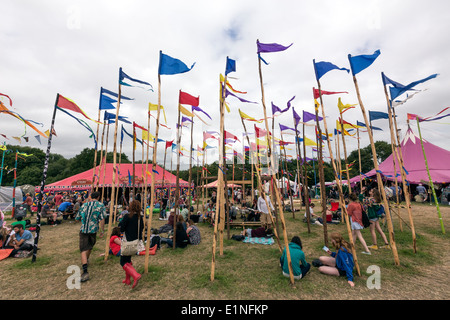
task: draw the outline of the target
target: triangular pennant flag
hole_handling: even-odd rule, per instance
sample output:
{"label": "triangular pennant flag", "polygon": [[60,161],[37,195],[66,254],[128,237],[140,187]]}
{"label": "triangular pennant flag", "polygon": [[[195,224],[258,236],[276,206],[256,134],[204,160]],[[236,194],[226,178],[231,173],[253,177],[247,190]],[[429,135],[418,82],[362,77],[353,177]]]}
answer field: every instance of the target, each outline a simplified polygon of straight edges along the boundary
{"label": "triangular pennant flag", "polygon": [[369,55],[364,55],[354,56],[352,57],[349,53],[348,57],[353,75],[355,75],[362,71],[371,65],[381,53],[380,50],[376,50],[373,54]]}
{"label": "triangular pennant flag", "polygon": [[123,72],[122,68],[119,68],[119,83],[122,85],[134,87],[139,87],[145,89],[147,88],[142,86],[136,85],[136,83],[144,85],[150,87],[147,90],[153,91],[153,88],[151,84],[147,82],[141,80],[135,79],[129,76],[124,72]]}
{"label": "triangular pennant flag", "polygon": [[159,69],[159,74],[162,75],[172,75],[177,74],[184,73],[189,71],[194,67],[195,63],[189,68],[187,65],[180,60],[175,58],[173,58],[168,55],[164,54],[160,51]]}
{"label": "triangular pennant flag", "polygon": [[180,90],[179,93],[179,104],[184,104],[194,106],[199,106],[199,97],[195,97],[191,95]]}
{"label": "triangular pennant flag", "polygon": [[337,66],[329,62],[319,61],[321,62],[315,62],[315,60],[313,60],[316,75],[316,79],[319,80],[323,75],[332,70],[336,70],[334,69],[340,70],[344,70],[348,72],[350,72],[350,70],[346,68],[340,68]]}

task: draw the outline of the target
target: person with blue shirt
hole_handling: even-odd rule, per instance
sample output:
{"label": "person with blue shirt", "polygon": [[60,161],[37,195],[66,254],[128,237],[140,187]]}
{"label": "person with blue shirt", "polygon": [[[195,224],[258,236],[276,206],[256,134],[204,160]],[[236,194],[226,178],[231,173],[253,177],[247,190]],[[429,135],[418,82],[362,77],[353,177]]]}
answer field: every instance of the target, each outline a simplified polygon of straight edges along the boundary
{"label": "person with blue shirt", "polygon": [[[302,250],[302,245],[301,240],[298,236],[294,236],[289,244],[289,250],[291,261],[293,276],[295,280],[299,280],[303,278],[307,273],[310,269],[310,264],[306,261],[304,253]],[[280,259],[280,265],[282,268],[282,274],[286,277],[290,277],[289,269],[287,259],[286,249],[285,247],[283,253]]]}
{"label": "person with blue shirt", "polygon": [[351,244],[344,240],[341,234],[337,232],[333,232],[330,236],[331,241],[333,245],[337,250],[337,252],[331,252],[328,248],[327,252],[331,257],[323,256],[319,257],[319,266],[318,271],[324,274],[336,276],[346,276],[348,282],[351,287],[354,287],[353,276],[354,261],[353,256],[351,252]]}
{"label": "person with blue shirt", "polygon": [[13,227],[14,233],[11,237],[9,244],[10,247],[6,247],[9,248],[13,248],[13,251],[9,254],[11,255],[8,256],[13,257],[20,251],[28,251],[28,252],[32,251],[34,244],[34,238],[31,232],[27,230],[24,230],[23,226],[20,224],[18,224]]}

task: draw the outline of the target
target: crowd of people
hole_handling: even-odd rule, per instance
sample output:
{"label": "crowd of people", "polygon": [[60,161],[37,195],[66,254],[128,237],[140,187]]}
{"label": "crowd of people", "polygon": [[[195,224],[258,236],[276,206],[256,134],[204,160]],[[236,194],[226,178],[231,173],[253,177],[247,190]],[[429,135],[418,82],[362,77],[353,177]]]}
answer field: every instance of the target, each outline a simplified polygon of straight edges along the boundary
{"label": "crowd of people", "polygon": [[[194,213],[194,207],[185,195],[181,196],[177,206],[174,197],[169,198],[163,194],[157,199],[155,207],[159,209],[159,218],[168,222],[156,229],[151,229],[151,238],[147,240],[146,223],[148,203],[142,204],[139,199],[143,200],[138,193],[134,195],[130,192],[130,199],[122,205],[117,218],[118,226],[113,228],[109,238],[110,255],[120,257],[119,263],[125,274],[124,283],[135,288],[141,277],[134,267],[132,260],[133,254],[124,254],[122,248],[123,242],[144,241],[151,241],[151,247],[155,246],[159,248],[165,244],[167,248],[184,248],[199,245],[201,241],[201,233],[197,223],[204,222],[214,226],[218,193],[214,190],[201,211]],[[372,186],[371,190],[364,188],[357,193],[353,192],[345,197],[346,206],[351,227],[353,242],[345,241],[341,234],[334,232],[329,236],[335,251],[324,248],[328,255],[317,258],[311,263],[323,274],[337,276],[345,276],[350,286],[354,286],[353,279],[353,270],[354,264],[352,252],[358,239],[363,249],[362,253],[370,255],[371,251],[391,247],[380,225],[380,221],[385,215],[381,198],[378,188]],[[97,240],[97,233],[102,239],[109,214],[109,197],[102,202],[100,192],[74,194],[59,192],[47,198],[41,213],[55,224],[58,217],[70,210],[75,221],[80,221],[79,240],[79,247],[82,268],[81,283],[89,280],[89,258]],[[247,203],[244,194],[239,189],[230,195],[228,207],[230,219],[236,219],[237,213],[246,211],[245,221],[260,221],[260,227],[244,229],[240,236],[249,237],[273,237],[274,216],[275,210],[269,192],[256,193],[252,203]],[[16,256],[21,251],[29,252],[33,249],[34,237],[27,227],[27,222],[20,218],[9,226],[5,226],[1,215],[0,243],[2,249],[11,249],[11,256]],[[304,255],[301,238],[294,236],[288,245],[294,279],[299,280],[306,276],[312,267]],[[327,218],[325,222],[322,216],[314,213],[315,203],[309,202],[309,212],[305,212],[304,220],[321,226],[332,221],[333,212],[327,206]],[[287,260],[286,247],[279,259],[282,273],[286,277],[290,276]],[[369,228],[371,239],[370,246],[365,240],[361,232],[365,228]],[[23,203],[29,205],[32,198],[28,193]],[[363,222],[365,214],[369,220],[370,226]],[[335,196],[332,189],[329,194],[331,202]],[[382,238],[379,246],[378,237]]]}

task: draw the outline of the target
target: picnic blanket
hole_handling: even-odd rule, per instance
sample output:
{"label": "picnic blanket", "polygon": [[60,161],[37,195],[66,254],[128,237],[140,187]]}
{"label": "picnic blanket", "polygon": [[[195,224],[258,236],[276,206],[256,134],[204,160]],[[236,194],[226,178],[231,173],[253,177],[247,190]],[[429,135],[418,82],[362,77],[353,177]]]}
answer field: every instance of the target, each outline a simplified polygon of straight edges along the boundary
{"label": "picnic blanket", "polygon": [[0,249],[0,260],[2,260],[9,257],[9,256],[13,250],[14,249]]}
{"label": "picnic blanket", "polygon": [[244,237],[246,238],[242,241],[245,243],[257,244],[270,245],[274,244],[274,242],[273,238],[269,237],[270,238],[262,237]]}

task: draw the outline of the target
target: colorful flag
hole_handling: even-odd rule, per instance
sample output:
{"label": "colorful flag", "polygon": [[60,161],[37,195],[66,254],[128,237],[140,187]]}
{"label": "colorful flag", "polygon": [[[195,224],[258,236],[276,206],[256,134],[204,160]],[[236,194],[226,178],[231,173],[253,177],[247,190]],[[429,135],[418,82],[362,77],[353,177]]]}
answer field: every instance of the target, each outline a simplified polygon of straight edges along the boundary
{"label": "colorful flag", "polygon": [[9,103],[12,108],[12,100],[8,95],[0,93],[0,96],[4,96],[8,98],[9,99]]}
{"label": "colorful flag", "polygon": [[[102,87],[101,88],[100,95],[99,110],[115,109],[115,107],[113,104],[117,103],[118,100],[110,97],[111,96],[118,98],[118,94],[111,91]],[[128,100],[133,100],[132,98],[128,98],[128,97],[121,95],[121,99]]]}
{"label": "colorful flag", "polygon": [[292,109],[293,111],[293,116],[295,123],[295,127],[296,129],[298,125],[301,119],[301,118],[296,112],[294,108]]}
{"label": "colorful flag", "polygon": [[[357,126],[368,128],[367,127],[365,124],[365,123],[358,121],[357,122]],[[373,130],[377,130],[382,131],[382,129],[377,127],[371,126],[372,131]]]}
{"label": "colorful flag", "polygon": [[[247,92],[239,91],[233,88],[231,84],[230,84],[227,79],[226,85],[232,92],[237,93],[243,94],[247,94]],[[225,78],[221,73],[220,76],[220,82],[224,84]]]}
{"label": "colorful flag", "polygon": [[410,90],[417,85],[421,83],[425,82],[438,76],[438,74],[433,74],[423,79],[416,81],[413,82],[405,86],[401,87],[389,87],[391,97],[391,101],[392,100],[396,98],[407,91]]}
{"label": "colorful flag", "polygon": [[269,44],[260,43],[258,39],[257,41],[257,53],[266,53],[283,51],[289,48],[293,44],[292,42],[289,46],[285,46],[275,43],[267,43]]}
{"label": "colorful flag", "polygon": [[267,131],[263,129],[259,128],[255,125],[254,125],[256,136],[257,137],[263,137],[267,135]]}
{"label": "colorful flag", "polygon": [[[158,105],[156,104],[149,103],[149,112],[152,111],[157,111]],[[167,125],[167,121],[164,108],[163,106],[160,106],[160,110],[162,110],[165,122]]]}
{"label": "colorful flag", "polygon": [[86,118],[96,123],[101,124],[103,124],[102,123],[92,119],[79,107],[71,100],[61,95],[58,95],[57,107],[64,109],[70,110],[81,114]]}
{"label": "colorful flag", "polygon": [[[76,121],[88,130],[91,134],[90,138],[91,138],[95,139],[94,140],[95,149],[97,146],[97,140],[94,132],[90,126],[84,121],[75,117],[75,116],[64,110],[59,107],[56,108],[63,112],[75,119]],[[53,127],[52,132],[52,133],[55,137],[56,135],[56,133]]]}
{"label": "colorful flag", "polygon": [[180,104],[179,105],[179,109],[181,113],[189,117],[193,117],[195,115],[189,111],[184,107]]}
{"label": "colorful flag", "polygon": [[[104,121],[107,121],[109,125],[110,124],[115,122],[116,115],[111,113],[108,113],[106,110],[104,113]],[[118,117],[118,121],[120,121],[124,122],[128,124],[131,124],[131,122],[127,120],[127,117],[124,117],[119,115]]]}
{"label": "colorful flag", "polygon": [[342,113],[343,113],[348,110],[352,108],[358,104],[345,104],[345,106],[342,102],[340,96],[338,99],[338,108],[341,114]]}
{"label": "colorful flag", "polygon": [[209,133],[205,131],[204,133],[203,131],[203,139],[204,141],[210,138],[214,139],[219,140],[218,138]]}
{"label": "colorful flag", "polygon": [[231,72],[235,72],[236,70],[236,61],[227,57],[226,66],[225,75],[227,75]]}
{"label": "colorful flag", "polygon": [[[347,92],[334,92],[321,90],[321,95],[329,95],[343,93],[349,93]],[[318,99],[320,97],[319,93],[319,89],[313,88],[313,91],[314,99]]]}
{"label": "colorful flag", "polygon": [[[316,115],[314,114],[303,110],[303,122],[307,122],[311,120],[316,120]],[[323,118],[319,116],[318,115],[318,119],[319,121],[323,120]]]}
{"label": "colorful flag", "polygon": [[295,132],[296,132],[296,130],[287,126],[280,124],[279,123],[280,131],[291,130]]}
{"label": "colorful flag", "polygon": [[240,141],[236,135],[235,137],[235,135],[224,130],[224,135],[225,139],[230,138],[235,140]]}
{"label": "colorful flag", "polygon": [[146,87],[143,87],[135,84],[135,83],[147,86],[150,88],[146,90],[148,90],[153,91],[153,88],[151,84],[147,82],[141,80],[135,79],[129,76],[124,72],[123,72],[122,68],[119,68],[119,82],[121,85],[133,87],[137,87],[141,88],[146,89]]}
{"label": "colorful flag", "polygon": [[371,65],[377,58],[380,54],[380,50],[376,50],[373,54],[369,55],[361,55],[352,57],[349,53],[348,57],[353,75],[355,75],[362,71]]}
{"label": "colorful flag", "polygon": [[257,123],[261,123],[264,121],[262,120],[258,120],[254,118],[249,116],[243,112],[239,109],[239,113],[242,119],[250,121],[259,122]]}
{"label": "colorful flag", "polygon": [[336,70],[334,69],[340,70],[344,70],[348,72],[350,71],[349,69],[345,68],[340,68],[337,66],[329,62],[327,62],[321,61],[316,63],[315,60],[313,60],[316,77],[317,80],[319,80],[323,75],[332,70]]}
{"label": "colorful flag", "polygon": [[193,106],[199,106],[199,97],[195,97],[191,95],[180,90],[179,93],[179,103]]}
{"label": "colorful flag", "polygon": [[8,114],[20,120],[37,132],[39,134],[45,138],[49,137],[47,136],[35,127],[29,120],[25,120],[21,115],[15,112],[11,111],[0,101],[0,114],[4,114],[2,113]]}
{"label": "colorful flag", "polygon": [[234,97],[235,97],[242,102],[247,103],[258,103],[256,102],[249,101],[239,97],[236,95],[232,93],[225,88],[225,97],[228,97],[230,95]]}
{"label": "colorful flag", "polygon": [[187,65],[180,60],[175,58],[173,58],[167,55],[162,53],[162,51],[160,51],[159,70],[159,74],[162,75],[172,75],[177,74],[184,73],[189,71],[194,67],[195,63],[189,68]]}
{"label": "colorful flag", "polygon": [[370,111],[369,109],[369,117],[370,121],[381,119],[389,119],[389,117],[388,113],[376,111]]}
{"label": "colorful flag", "polygon": [[192,122],[194,121],[190,120],[192,119],[184,116],[182,116],[181,123],[188,122],[194,123]]}
{"label": "colorful flag", "polygon": [[190,106],[192,107],[192,111],[198,111],[204,113],[208,118],[212,120],[212,119],[208,113],[207,113],[199,107],[197,106]]}

